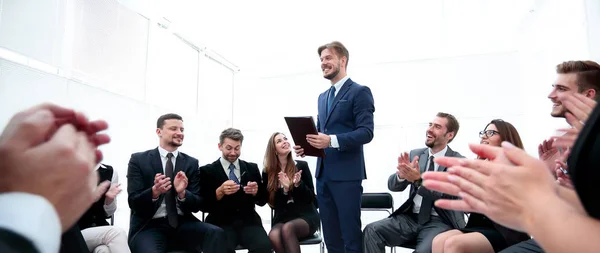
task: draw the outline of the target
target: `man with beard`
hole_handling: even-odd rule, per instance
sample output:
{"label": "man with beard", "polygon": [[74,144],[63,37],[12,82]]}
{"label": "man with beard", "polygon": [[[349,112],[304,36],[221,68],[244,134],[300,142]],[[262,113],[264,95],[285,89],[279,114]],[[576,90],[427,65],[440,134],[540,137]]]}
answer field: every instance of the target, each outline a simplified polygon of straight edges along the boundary
{"label": "man with beard", "polygon": [[[566,61],[556,66],[557,78],[553,85],[553,88],[548,97],[553,104],[551,115],[552,117],[569,119],[567,115],[570,114],[562,103],[564,98],[574,93],[579,93],[590,99],[597,99],[596,95],[600,86],[600,65],[592,61]],[[561,157],[561,153],[557,147],[553,143],[554,139],[550,139],[545,141],[538,146],[539,159],[545,162],[552,175],[557,176],[555,168],[556,160],[566,161],[565,157]],[[574,118],[572,114],[569,117]]]}
{"label": "man with beard", "polygon": [[[600,65],[593,61],[566,61],[556,66],[557,78],[553,85],[553,88],[548,97],[553,104],[551,116],[559,118],[565,118],[572,127],[577,129],[571,129],[575,131],[574,136],[577,136],[583,124],[577,120],[573,114],[567,110],[563,102],[568,96],[577,93],[584,95],[586,98],[598,100],[597,94],[600,87]],[[553,145],[554,139],[545,140],[538,148],[539,159],[543,161],[550,173],[559,179],[558,182],[564,186],[572,188],[569,176],[562,171],[561,167],[567,170],[566,161],[570,152],[559,152],[559,145]],[[545,252],[534,239],[531,239],[511,246],[500,252],[504,253],[533,252]]]}
{"label": "man with beard", "polygon": [[158,117],[156,133],[159,138],[159,144],[157,148],[142,152],[132,154],[128,167],[128,201],[131,209],[129,243],[132,252],[146,253],[165,252],[172,249],[196,252],[225,252],[223,245],[225,241],[224,231],[216,226],[204,223],[195,218],[192,213],[199,211],[203,201],[199,194],[199,181],[198,160],[177,150],[182,144],[184,136],[184,130],[182,117],[176,114],[167,114]]}
{"label": "man with beard", "polygon": [[[351,80],[346,74],[349,57],[349,52],[342,43],[335,41],[318,48],[323,76],[330,81],[331,85],[328,90],[320,94],[318,101],[318,107],[317,128],[319,133],[314,135],[307,135],[307,141],[313,147],[324,150],[326,156],[317,158],[317,167],[315,176],[317,180],[317,198],[323,229],[324,237],[328,252],[336,253],[341,252],[362,252],[361,223],[361,211],[362,180],[366,179],[366,175],[363,146],[371,141],[374,135],[374,100],[370,89]],[[294,149],[298,156],[304,156],[303,147],[296,145]]]}
{"label": "man with beard", "polygon": [[239,158],[244,137],[239,129],[228,128],[221,133],[218,147],[222,153],[221,157],[211,164],[200,167],[200,174],[201,196],[206,201],[201,210],[209,213],[205,222],[216,225],[224,229],[227,236],[227,252],[233,253],[238,245],[248,249],[250,253],[270,253],[272,249],[270,241],[262,224],[262,220],[255,210],[255,205],[264,206],[267,201],[266,185],[262,181],[257,164],[244,161]]}
{"label": "man with beard", "polygon": [[455,137],[459,129],[459,123],[453,115],[440,112],[429,125],[426,134],[426,148],[411,150],[410,155],[405,152],[398,159],[397,171],[388,178],[388,187],[390,191],[404,191],[410,184],[410,194],[408,200],[397,210],[387,218],[367,225],[363,231],[364,251],[371,253],[384,252],[384,246],[400,246],[404,244],[416,242],[416,252],[431,252],[433,238],[437,235],[448,230],[462,228],[465,224],[463,212],[452,211],[435,207],[432,203],[441,198],[454,198],[454,197],[429,190],[422,186],[421,174],[427,171],[445,171],[446,168],[435,163],[434,158],[445,156],[454,157],[464,157],[460,154],[452,150],[448,145]]}

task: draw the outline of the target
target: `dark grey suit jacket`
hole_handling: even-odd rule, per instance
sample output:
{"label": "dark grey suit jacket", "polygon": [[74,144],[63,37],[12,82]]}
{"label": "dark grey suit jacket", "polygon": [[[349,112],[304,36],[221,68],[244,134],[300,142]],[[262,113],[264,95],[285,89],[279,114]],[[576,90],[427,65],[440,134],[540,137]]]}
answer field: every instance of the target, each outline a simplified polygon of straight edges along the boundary
{"label": "dark grey suit jacket", "polygon": [[[396,192],[403,191],[410,185],[410,194],[407,201],[390,216],[392,216],[412,211],[413,204],[413,198],[416,196],[418,188],[416,183],[412,183],[407,180],[399,181],[396,172],[388,178],[388,187],[390,191]],[[449,225],[456,229],[462,228],[465,226],[464,213],[462,212],[443,209],[433,206],[438,215]],[[428,148],[411,150],[409,156],[412,162],[415,156],[419,156],[419,167],[422,174],[428,169],[426,167],[429,156]],[[434,191],[429,191],[428,191],[435,200],[442,198],[449,199],[456,199],[457,197]],[[446,156],[464,158],[460,153],[453,151],[449,146],[445,155]],[[440,165],[437,171],[446,171],[446,167]]]}

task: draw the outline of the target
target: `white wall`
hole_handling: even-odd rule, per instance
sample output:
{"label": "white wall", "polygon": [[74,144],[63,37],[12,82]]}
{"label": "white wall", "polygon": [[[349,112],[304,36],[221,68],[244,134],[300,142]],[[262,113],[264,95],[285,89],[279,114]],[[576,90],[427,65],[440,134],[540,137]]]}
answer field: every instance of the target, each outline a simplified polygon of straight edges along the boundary
{"label": "white wall", "polygon": [[[180,150],[199,159],[202,165],[218,157],[217,143],[220,130],[232,123],[232,97],[233,71],[217,63],[144,17],[122,6],[114,1],[88,1],[62,0],[46,1],[41,6],[35,1],[0,0],[0,108],[0,125],[4,126],[15,112],[41,102],[48,101],[80,110],[93,119],[104,119],[110,123],[107,132],[112,138],[111,143],[101,147],[105,158],[104,163],[111,165],[117,170],[124,192],[117,197],[118,208],[115,217],[116,225],[128,230],[129,224],[129,210],[127,202],[127,164],[132,153],[155,148],[159,142],[155,132],[157,118],[164,113],[174,112],[183,116],[186,129],[185,144]],[[219,103],[224,110],[214,110]],[[40,41],[56,41],[53,43],[40,43]],[[41,22],[28,22],[36,18]]]}
{"label": "white wall", "polygon": [[[589,53],[598,49],[598,44],[587,44],[598,35],[587,28],[597,26],[590,21],[597,20],[597,11],[586,19],[584,1],[549,1],[535,1],[531,11],[513,34],[506,32],[506,43],[494,48],[479,46],[468,48],[463,44],[476,45],[463,38],[472,38],[484,44],[491,41],[484,34],[473,32],[474,20],[447,22],[441,44],[446,50],[434,57],[423,55],[423,60],[410,59],[366,64],[352,59],[352,55],[369,53],[363,51],[357,52],[350,48],[349,76],[355,81],[371,88],[375,102],[375,132],[373,141],[364,147],[368,179],[363,182],[364,192],[388,192],[386,180],[395,170],[397,156],[402,152],[424,147],[424,133],[428,122],[440,111],[451,113],[457,117],[461,126],[457,137],[449,146],[471,159],[475,156],[468,150],[467,143],[479,143],[478,133],[492,119],[500,118],[513,124],[520,133],[527,152],[537,157],[537,145],[555,133],[556,128],[564,125],[564,120],[550,118],[551,104],[547,97],[555,77],[555,66],[562,61],[587,59],[600,60],[597,56]],[[261,162],[268,138],[273,131],[287,131],[283,116],[316,115],[318,94],[326,90],[330,84],[320,74],[318,58],[315,53],[312,71],[301,70],[292,75],[288,73],[271,77],[251,77],[240,75],[236,77],[235,96],[234,126],[242,129],[248,140],[242,155],[247,160]],[[363,225],[384,217],[382,213],[363,213]],[[396,208],[406,200],[408,193],[393,193]],[[316,167],[316,159],[307,157],[313,173]],[[446,7],[454,5],[446,1]]]}

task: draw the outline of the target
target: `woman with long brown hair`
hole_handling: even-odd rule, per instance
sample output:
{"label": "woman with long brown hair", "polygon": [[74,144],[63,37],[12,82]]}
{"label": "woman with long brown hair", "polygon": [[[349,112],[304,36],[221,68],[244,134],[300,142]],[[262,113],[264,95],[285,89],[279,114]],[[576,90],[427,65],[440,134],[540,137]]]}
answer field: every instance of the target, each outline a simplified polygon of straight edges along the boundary
{"label": "woman with long brown hair", "polygon": [[[447,231],[436,236],[433,241],[432,251],[434,253],[473,252],[490,252],[488,253],[498,252],[512,245],[529,239],[529,235],[502,226],[494,222],[484,215],[477,213],[471,213],[468,222],[464,228]],[[479,133],[480,143],[499,147],[503,141],[509,142],[518,148],[523,149],[523,145],[519,134],[514,126],[508,122],[498,119],[494,119]],[[483,159],[479,157],[476,159]]]}
{"label": "woman with long brown hair", "polygon": [[276,253],[286,253],[300,252],[299,239],[307,237],[315,233],[320,224],[320,220],[316,208],[314,186],[311,173],[306,161],[295,161],[292,157],[291,146],[287,138],[283,133],[275,132],[269,139],[264,160],[264,169],[262,175],[263,183],[267,184],[268,202],[269,206],[274,210],[274,216],[272,222],[272,226],[269,236],[271,242]]}

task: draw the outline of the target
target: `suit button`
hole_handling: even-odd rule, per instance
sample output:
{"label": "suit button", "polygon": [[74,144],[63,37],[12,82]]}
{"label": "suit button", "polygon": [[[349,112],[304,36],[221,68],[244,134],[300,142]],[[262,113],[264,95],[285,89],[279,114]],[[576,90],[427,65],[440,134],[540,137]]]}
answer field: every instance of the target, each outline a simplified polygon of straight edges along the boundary
{"label": "suit button", "polygon": [[326,132],[329,130],[325,129],[325,133]]}

